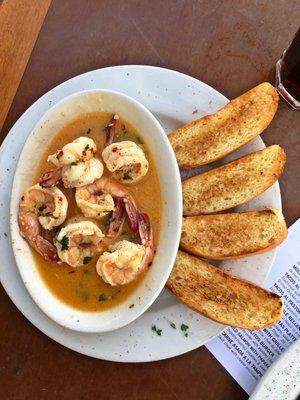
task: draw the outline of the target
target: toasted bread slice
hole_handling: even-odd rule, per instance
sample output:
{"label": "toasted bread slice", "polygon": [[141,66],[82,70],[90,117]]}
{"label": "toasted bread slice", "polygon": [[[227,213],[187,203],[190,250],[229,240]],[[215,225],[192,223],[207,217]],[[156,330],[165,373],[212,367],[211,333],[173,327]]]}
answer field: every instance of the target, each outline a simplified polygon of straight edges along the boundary
{"label": "toasted bread slice", "polygon": [[220,269],[184,252],[179,251],[172,271],[167,283],[167,286],[176,297],[189,307],[209,318],[223,324],[250,330],[260,329],[271,326],[280,320],[283,314],[283,301],[281,297],[274,293],[268,291],[250,282],[231,276]]}
{"label": "toasted bread slice", "polygon": [[222,166],[183,181],[182,185],[183,191],[183,213],[187,216],[213,213],[234,207],[238,205],[246,202],[263,192],[273,184],[278,178],[283,170],[286,158],[284,150],[277,145],[272,145],[260,151],[253,153],[247,155]]}
{"label": "toasted bread slice", "polygon": [[195,216],[183,218],[182,234],[181,236],[180,247],[189,253],[197,255],[201,257],[218,260],[233,259],[239,258],[267,251],[279,245],[287,237],[287,229],[284,218],[281,211],[271,208],[266,210],[246,212]]}
{"label": "toasted bread slice", "polygon": [[279,97],[275,88],[270,84],[266,82],[257,86],[233,100],[213,115],[205,116],[176,130],[169,135],[169,139],[173,147],[180,168],[193,168],[202,165],[207,164],[222,158],[245,144],[265,130],[272,120],[277,110]]}

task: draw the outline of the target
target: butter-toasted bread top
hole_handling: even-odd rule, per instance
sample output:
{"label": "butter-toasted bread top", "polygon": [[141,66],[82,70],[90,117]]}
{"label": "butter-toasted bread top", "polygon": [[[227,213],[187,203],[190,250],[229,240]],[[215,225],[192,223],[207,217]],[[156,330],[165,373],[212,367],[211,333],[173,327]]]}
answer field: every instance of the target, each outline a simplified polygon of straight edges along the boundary
{"label": "butter-toasted bread top", "polygon": [[231,101],[217,112],[214,114],[205,116],[182,127],[173,132],[168,136],[174,150],[178,163],[181,168],[191,168],[210,163],[219,159],[239,148],[264,131],[268,126],[272,120],[277,110],[279,97],[276,90],[271,84],[264,82]]}
{"label": "butter-toasted bread top", "polygon": [[281,297],[258,286],[247,281],[233,277],[226,273],[220,269],[184,252],[179,251],[176,260],[175,264],[167,283],[167,286],[176,297],[189,307],[203,315],[220,323],[240,328],[253,330],[260,329],[271,326],[280,320],[283,314],[283,301]]}

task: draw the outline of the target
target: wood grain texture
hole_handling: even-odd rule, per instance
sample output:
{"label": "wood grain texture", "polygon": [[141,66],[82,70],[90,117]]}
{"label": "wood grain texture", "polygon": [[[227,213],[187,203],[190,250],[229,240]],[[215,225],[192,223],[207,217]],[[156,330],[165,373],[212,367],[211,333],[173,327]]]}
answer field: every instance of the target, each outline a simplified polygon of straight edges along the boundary
{"label": "wood grain texture", "polygon": [[0,131],[2,127],[20,82],[41,27],[51,2],[51,0],[5,0],[0,3]]}

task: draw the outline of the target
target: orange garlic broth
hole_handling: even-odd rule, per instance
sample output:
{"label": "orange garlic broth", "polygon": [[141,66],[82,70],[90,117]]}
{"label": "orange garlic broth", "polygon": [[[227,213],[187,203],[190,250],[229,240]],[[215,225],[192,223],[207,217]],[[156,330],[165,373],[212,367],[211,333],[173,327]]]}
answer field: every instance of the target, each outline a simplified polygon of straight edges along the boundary
{"label": "orange garlic broth", "polygon": [[[54,295],[67,304],[77,309],[88,311],[98,311],[108,309],[125,301],[133,292],[139,284],[146,272],[135,281],[125,286],[113,287],[105,283],[95,270],[96,259],[81,267],[73,268],[64,263],[58,265],[47,262],[36,252],[32,250],[40,274]],[[140,210],[148,213],[153,224],[154,242],[155,246],[158,240],[162,208],[161,203],[161,195],[158,176],[152,157],[140,134],[124,120],[119,119],[116,130],[117,141],[126,140],[132,140],[141,145],[149,162],[149,171],[142,181],[133,186],[126,187],[132,193]],[[45,150],[38,166],[35,180],[33,184],[38,181],[42,173],[52,168],[52,164],[47,162],[48,155],[54,153],[65,145],[80,136],[86,136],[91,138],[95,141],[98,150],[96,156],[101,157],[101,149],[103,149],[105,138],[105,127],[109,122],[112,115],[108,113],[99,112],[87,114],[75,120],[57,132]],[[60,184],[60,188],[65,194],[69,203],[67,219],[82,214],[77,206],[74,197],[75,189],[66,189]],[[131,240],[131,235],[126,224],[120,238]],[[95,222],[105,233],[105,221]],[[104,301],[99,301],[99,296],[109,298]],[[104,174],[109,176],[110,172],[106,169]],[[125,132],[120,128],[125,125]]]}

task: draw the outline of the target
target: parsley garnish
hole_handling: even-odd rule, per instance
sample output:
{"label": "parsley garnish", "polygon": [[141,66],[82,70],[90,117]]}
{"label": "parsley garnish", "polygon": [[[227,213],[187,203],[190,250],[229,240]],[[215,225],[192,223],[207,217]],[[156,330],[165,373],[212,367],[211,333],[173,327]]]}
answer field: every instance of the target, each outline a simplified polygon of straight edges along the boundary
{"label": "parsley garnish", "polygon": [[103,301],[110,300],[114,299],[116,295],[121,291],[119,290],[116,291],[116,292],[110,295],[105,293],[100,294],[99,298],[98,299],[99,301]]}
{"label": "parsley garnish", "polygon": [[99,297],[98,298],[99,301],[111,300],[115,298],[118,293],[120,293],[120,290],[117,290],[117,291],[111,294],[101,293]]}
{"label": "parsley garnish", "polygon": [[158,336],[161,336],[162,332],[162,330],[157,328],[156,325],[153,325],[152,327],[152,331],[156,332]]}
{"label": "parsley garnish", "polygon": [[61,250],[63,251],[68,250],[69,246],[69,239],[66,235],[64,236],[63,237],[60,242],[61,246]]}
{"label": "parsley garnish", "polygon": [[4,236],[7,237],[8,237],[7,233],[5,232],[4,231]]}
{"label": "parsley garnish", "polygon": [[107,133],[109,129],[109,126],[108,125],[104,125],[104,127],[102,129],[103,132]]}
{"label": "parsley garnish", "polygon": [[92,259],[93,258],[89,256],[85,256],[83,259],[83,264],[88,264]]}
{"label": "parsley garnish", "polygon": [[181,325],[181,331],[184,332],[184,336],[187,337],[188,337],[188,332],[187,332],[189,328],[189,326],[188,326],[183,323]]}
{"label": "parsley garnish", "polygon": [[98,300],[101,301],[105,301],[110,299],[112,297],[106,294],[107,293],[103,293],[99,296]]}
{"label": "parsley garnish", "polygon": [[182,323],[181,326],[181,331],[186,332],[189,328],[190,327]]}
{"label": "parsley garnish", "polygon": [[175,323],[171,322],[170,321],[170,326],[174,329],[176,329],[176,327]]}
{"label": "parsley garnish", "polygon": [[125,172],[123,175],[123,179],[128,180],[133,180],[133,178],[130,174],[129,172]]}
{"label": "parsley garnish", "polygon": [[131,304],[129,307],[130,309],[134,307],[134,304]]}

